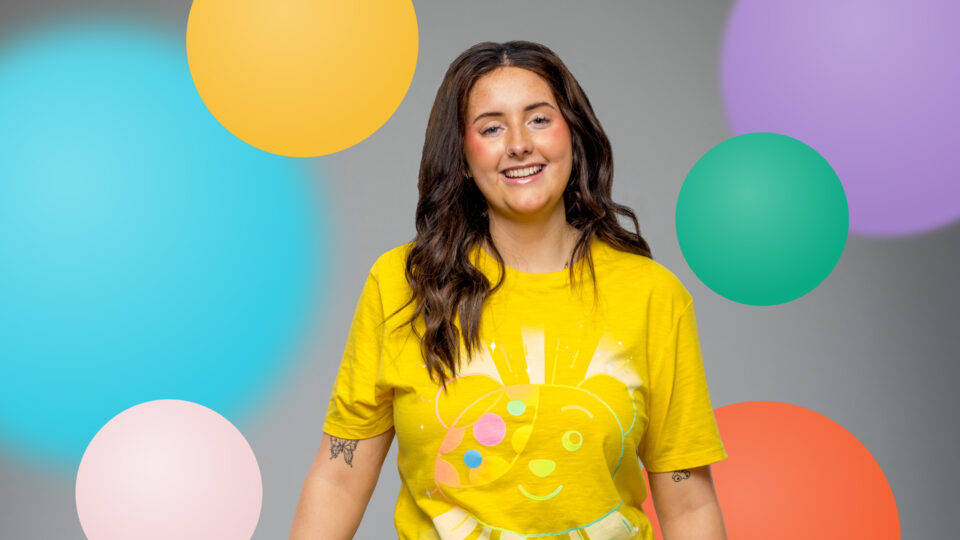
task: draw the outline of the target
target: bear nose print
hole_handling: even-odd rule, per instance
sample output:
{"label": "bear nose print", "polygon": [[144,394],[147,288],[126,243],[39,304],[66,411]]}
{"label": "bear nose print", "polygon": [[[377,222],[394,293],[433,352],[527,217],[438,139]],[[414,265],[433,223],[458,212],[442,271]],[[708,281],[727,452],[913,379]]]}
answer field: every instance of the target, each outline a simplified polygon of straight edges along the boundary
{"label": "bear nose print", "polygon": [[529,467],[532,473],[537,476],[542,478],[551,474],[556,469],[556,464],[553,460],[539,459],[534,459],[529,462]]}

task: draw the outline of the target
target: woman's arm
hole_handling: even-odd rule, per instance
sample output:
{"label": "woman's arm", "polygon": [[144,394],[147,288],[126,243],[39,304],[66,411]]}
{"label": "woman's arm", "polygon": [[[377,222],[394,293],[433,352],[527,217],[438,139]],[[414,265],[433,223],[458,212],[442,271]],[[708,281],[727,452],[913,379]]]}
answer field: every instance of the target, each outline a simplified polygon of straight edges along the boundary
{"label": "woman's arm", "polygon": [[340,439],[324,433],[318,453],[305,481],[290,533],[289,540],[349,540],[354,536],[378,479],[382,464],[394,437],[394,428],[387,432],[369,439],[353,440]]}
{"label": "woman's arm", "polygon": [[714,488],[709,465],[688,470],[662,473],[648,472],[651,492],[664,540],[727,540],[721,511]]}

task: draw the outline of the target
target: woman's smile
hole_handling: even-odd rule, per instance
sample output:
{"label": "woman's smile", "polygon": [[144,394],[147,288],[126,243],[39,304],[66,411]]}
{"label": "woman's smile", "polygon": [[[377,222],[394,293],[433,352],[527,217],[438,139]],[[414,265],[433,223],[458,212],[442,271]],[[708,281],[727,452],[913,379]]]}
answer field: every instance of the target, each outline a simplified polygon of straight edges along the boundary
{"label": "woman's smile", "polygon": [[539,164],[528,166],[511,168],[501,172],[501,179],[508,184],[515,185],[525,185],[533,182],[542,177],[543,173],[547,165]]}

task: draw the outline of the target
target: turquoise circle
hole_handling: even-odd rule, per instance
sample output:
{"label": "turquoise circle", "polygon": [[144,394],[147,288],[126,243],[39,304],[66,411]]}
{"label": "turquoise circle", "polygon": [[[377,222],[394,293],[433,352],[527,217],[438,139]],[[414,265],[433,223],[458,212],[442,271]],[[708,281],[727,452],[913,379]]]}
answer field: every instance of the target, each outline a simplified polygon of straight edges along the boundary
{"label": "turquoise circle", "polygon": [[476,450],[472,449],[465,452],[463,459],[466,466],[472,469],[476,468],[480,466],[482,462],[482,456],[480,452]]}
{"label": "turquoise circle", "polygon": [[676,223],[679,245],[691,269],[714,292],[731,300],[748,305],[774,305],[794,300],[813,290],[832,272],[844,249],[849,227],[848,204],[842,185],[828,162],[809,146],[790,137],[772,133],[750,133],[726,140],[705,153],[691,169],[680,191],[676,212]]}
{"label": "turquoise circle", "polygon": [[296,354],[310,327],[313,306],[322,294],[315,285],[326,276],[317,259],[326,248],[314,184],[305,162],[257,151],[223,129],[200,101],[189,73],[182,36],[142,26],[90,22],[69,24],[23,35],[0,51],[0,270],[0,444],[23,457],[75,469],[88,442],[109,419],[131,406],[155,399],[181,399],[205,405],[237,423],[260,402]]}
{"label": "turquoise circle", "polygon": [[511,400],[507,405],[507,409],[509,413],[513,416],[519,416],[523,414],[526,410],[526,406],[524,402],[520,400]]}

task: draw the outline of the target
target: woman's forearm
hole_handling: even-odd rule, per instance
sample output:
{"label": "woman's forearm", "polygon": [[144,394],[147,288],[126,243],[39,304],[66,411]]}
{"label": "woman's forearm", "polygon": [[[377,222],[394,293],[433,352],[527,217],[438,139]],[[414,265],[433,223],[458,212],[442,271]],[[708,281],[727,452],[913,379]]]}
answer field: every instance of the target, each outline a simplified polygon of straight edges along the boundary
{"label": "woman's forearm", "polygon": [[306,479],[295,515],[289,540],[348,540],[352,539],[361,521],[367,502],[358,498],[353,494],[342,487],[329,481],[318,474],[311,474]]}
{"label": "woman's forearm", "polygon": [[664,540],[727,540],[721,510],[718,503],[709,503],[694,509],[688,510],[659,521]]}
{"label": "woman's forearm", "polygon": [[291,529],[290,540],[350,540],[356,533],[367,505],[375,488],[382,464],[393,439],[394,432],[392,428],[387,432],[369,439],[351,440],[334,437],[324,433],[321,444],[304,484]]}

